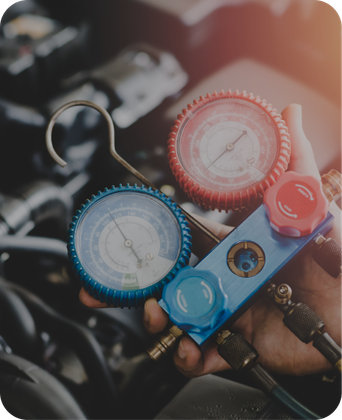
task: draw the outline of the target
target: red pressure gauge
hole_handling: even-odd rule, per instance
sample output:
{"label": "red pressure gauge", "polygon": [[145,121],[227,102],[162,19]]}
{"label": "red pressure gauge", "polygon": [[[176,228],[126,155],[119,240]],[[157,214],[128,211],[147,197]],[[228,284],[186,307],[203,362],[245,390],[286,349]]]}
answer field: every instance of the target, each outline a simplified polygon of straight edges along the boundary
{"label": "red pressure gauge", "polygon": [[195,101],[182,111],[171,130],[168,143],[168,158],[173,173],[183,189],[191,199],[207,209],[230,210],[238,210],[254,204],[259,196],[263,196],[265,190],[276,182],[282,173],[286,170],[290,157],[291,145],[288,130],[281,116],[271,105],[252,94],[229,91],[225,92],[210,94]]}

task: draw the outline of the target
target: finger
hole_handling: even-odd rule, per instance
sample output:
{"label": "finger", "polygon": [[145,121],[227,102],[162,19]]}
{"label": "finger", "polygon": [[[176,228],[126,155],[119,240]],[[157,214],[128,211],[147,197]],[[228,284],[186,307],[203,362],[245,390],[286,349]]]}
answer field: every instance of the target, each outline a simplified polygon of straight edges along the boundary
{"label": "finger", "polygon": [[146,301],[144,307],[143,325],[150,334],[155,334],[164,330],[168,323],[168,317],[166,313],[159,305],[156,300],[153,298]]}
{"label": "finger", "polygon": [[191,339],[187,337],[183,337],[180,342],[177,350],[174,354],[174,362],[177,368],[186,376],[191,377],[195,377],[203,375],[204,362],[201,351],[195,343]]}
{"label": "finger", "polygon": [[84,288],[82,288],[79,294],[79,299],[83,305],[94,308],[101,308],[108,307],[108,305],[107,304],[103,302],[103,303],[91,296],[89,294]]}
{"label": "finger", "polygon": [[196,377],[211,373],[229,369],[231,367],[218,355],[215,344],[209,347],[202,353],[200,349],[194,341],[186,336],[181,339],[177,350],[174,355],[174,362],[178,370],[187,377]]}
{"label": "finger", "polygon": [[320,179],[320,175],[316,163],[312,147],[303,130],[302,123],[302,109],[301,105],[295,104],[291,104],[284,109],[282,116],[289,130],[291,142],[291,155],[288,169],[301,174],[314,176],[315,178]]}
{"label": "finger", "polygon": [[201,216],[193,214],[193,215],[197,220],[218,237],[221,239],[225,238],[230,232],[233,228],[234,227],[224,225],[220,223],[216,222],[212,220],[209,220]]}

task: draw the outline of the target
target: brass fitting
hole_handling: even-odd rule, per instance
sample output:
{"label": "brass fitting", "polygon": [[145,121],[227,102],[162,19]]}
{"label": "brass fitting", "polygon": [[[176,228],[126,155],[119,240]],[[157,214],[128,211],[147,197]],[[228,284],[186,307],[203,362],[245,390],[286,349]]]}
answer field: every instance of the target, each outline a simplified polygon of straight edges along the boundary
{"label": "brass fitting", "polygon": [[281,305],[286,305],[289,301],[291,298],[292,294],[292,290],[290,286],[286,284],[280,284],[274,291],[274,298],[275,302]]}
{"label": "brass fitting", "polygon": [[318,235],[314,241],[315,242],[311,245],[310,249],[316,248],[316,249],[320,247],[326,240],[326,238],[320,234],[318,234]]}
{"label": "brass fitting", "polygon": [[268,287],[266,292],[269,298],[274,299],[274,295],[276,287],[276,285],[272,283],[270,283]]}
{"label": "brass fitting", "polygon": [[146,350],[151,359],[155,361],[160,361],[172,354],[181,338],[184,332],[177,327],[178,326],[173,325],[172,327],[163,331],[154,337],[153,345]]}
{"label": "brass fitting", "polygon": [[228,330],[224,330],[217,334],[216,341],[216,343],[219,345],[221,345],[225,339],[231,335],[231,332]]}
{"label": "brass fitting", "polygon": [[292,303],[290,299],[291,299],[292,294],[292,290],[290,286],[286,284],[281,284],[277,287],[276,285],[271,283],[268,288],[267,290],[267,294],[270,299],[271,299],[278,305],[284,306]]}
{"label": "brass fitting", "polygon": [[328,174],[324,174],[321,179],[323,192],[329,202],[333,201],[334,200],[334,196],[341,194],[342,190],[342,176],[337,170],[333,169],[328,172]]}
{"label": "brass fitting", "polygon": [[335,368],[340,372],[341,372],[341,359],[335,364]]}

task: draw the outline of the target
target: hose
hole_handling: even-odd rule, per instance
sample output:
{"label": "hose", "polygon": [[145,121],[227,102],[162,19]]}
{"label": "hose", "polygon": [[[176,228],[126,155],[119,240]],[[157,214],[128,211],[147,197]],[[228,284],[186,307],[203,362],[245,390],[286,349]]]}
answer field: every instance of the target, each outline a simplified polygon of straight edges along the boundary
{"label": "hose", "polygon": [[34,361],[38,362],[38,336],[35,323],[31,315],[23,301],[12,291],[6,287],[0,286],[0,323],[1,333],[4,337],[14,353]]}
{"label": "hose", "polygon": [[342,353],[341,349],[334,340],[330,337],[328,333],[324,332],[317,337],[313,342],[313,346],[318,349],[325,358],[341,373],[341,361]]}
{"label": "hose", "polygon": [[307,408],[289,394],[283,387],[279,385],[273,377],[266,371],[260,363],[257,363],[249,369],[249,374],[253,379],[259,386],[267,396],[288,413],[295,417],[297,419],[318,419],[322,418]]}
{"label": "hose", "polygon": [[20,237],[9,235],[0,237],[0,254],[4,252],[12,253],[13,252],[20,252],[31,253],[36,254],[42,256],[52,257],[67,261],[67,247],[65,242],[55,239],[40,237],[26,236],[28,237]]}
{"label": "hose", "polygon": [[21,419],[86,419],[87,417],[77,402],[65,386],[50,374],[32,363],[16,355],[0,352],[0,390],[2,403],[9,413]]}
{"label": "hose", "polygon": [[102,402],[100,403],[98,409],[99,418],[110,418],[107,416],[113,416],[113,407],[116,409],[115,416],[119,407],[118,392],[117,388],[111,376],[101,348],[99,344],[91,332],[81,325],[59,314],[34,294],[22,287],[4,280],[0,278],[0,284],[15,292],[24,301],[31,313],[35,321],[38,328],[49,333],[57,339],[66,344],[76,353],[82,363],[85,370],[92,385],[93,392],[97,400]]}
{"label": "hose", "polygon": [[239,371],[246,370],[252,378],[266,395],[275,402],[287,412],[299,419],[319,419],[320,417],[305,407],[284,390],[268,372],[263,367],[260,363],[255,363],[259,356],[257,352],[241,335],[225,330],[218,334],[216,341],[218,345],[217,351],[220,355],[234,370]]}
{"label": "hose", "polygon": [[304,406],[292,397],[285,389],[278,385],[268,394],[269,398],[275,402],[281,407],[288,412],[292,414],[297,418],[302,419],[320,419],[320,417]]}

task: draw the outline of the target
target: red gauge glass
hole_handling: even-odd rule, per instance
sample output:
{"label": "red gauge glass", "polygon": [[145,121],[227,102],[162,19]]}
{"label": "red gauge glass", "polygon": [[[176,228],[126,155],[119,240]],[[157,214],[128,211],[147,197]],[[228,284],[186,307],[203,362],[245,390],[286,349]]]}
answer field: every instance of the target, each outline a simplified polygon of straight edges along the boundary
{"label": "red gauge glass", "polygon": [[282,118],[272,106],[250,94],[228,91],[202,97],[178,115],[169,137],[168,148],[168,155],[171,168],[182,188],[193,200],[206,208],[223,210],[240,209],[253,204],[266,188],[274,184],[282,173],[286,170],[290,155],[290,141],[288,131]]}

